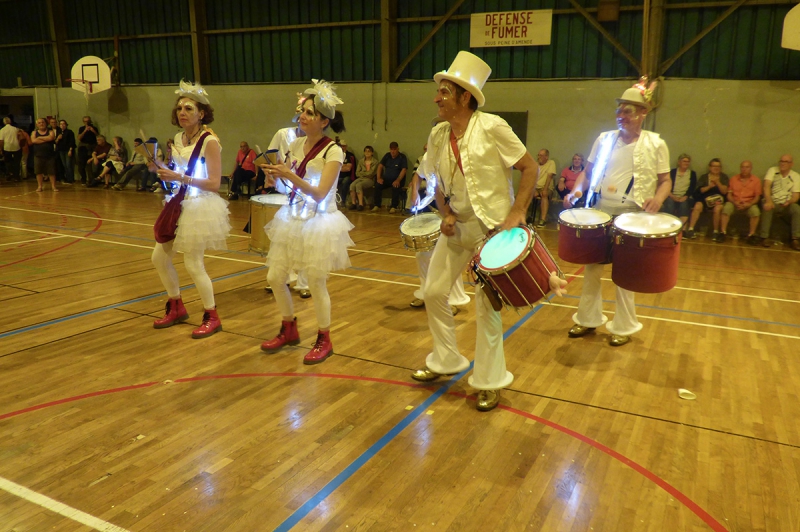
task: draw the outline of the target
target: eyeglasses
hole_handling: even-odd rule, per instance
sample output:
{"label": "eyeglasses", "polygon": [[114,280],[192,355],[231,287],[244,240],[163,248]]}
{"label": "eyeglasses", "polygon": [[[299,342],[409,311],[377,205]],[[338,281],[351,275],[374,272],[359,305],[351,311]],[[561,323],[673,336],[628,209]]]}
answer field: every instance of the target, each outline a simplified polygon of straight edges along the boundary
{"label": "eyeglasses", "polygon": [[782,163],[786,163],[788,164],[793,162],[794,161],[786,160],[781,160],[778,162]]}

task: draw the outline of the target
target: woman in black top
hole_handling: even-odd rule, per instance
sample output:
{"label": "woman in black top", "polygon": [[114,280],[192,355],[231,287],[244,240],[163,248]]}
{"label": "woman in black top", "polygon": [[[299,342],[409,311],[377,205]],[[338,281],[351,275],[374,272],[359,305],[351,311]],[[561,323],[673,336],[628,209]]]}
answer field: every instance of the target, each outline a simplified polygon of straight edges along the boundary
{"label": "woman in black top", "polygon": [[33,150],[34,160],[34,171],[36,175],[38,185],[37,192],[43,192],[43,186],[44,176],[48,174],[51,184],[52,190],[57,193],[56,183],[56,164],[55,141],[55,133],[48,126],[47,122],[43,117],[36,120],[36,129],[31,136],[31,142]]}
{"label": "woman in black top", "polygon": [[68,123],[64,120],[59,120],[59,129],[56,130],[56,152],[61,161],[64,172],[64,184],[70,184],[74,183],[74,157],[76,149],[76,141],[74,132],[68,129]]}

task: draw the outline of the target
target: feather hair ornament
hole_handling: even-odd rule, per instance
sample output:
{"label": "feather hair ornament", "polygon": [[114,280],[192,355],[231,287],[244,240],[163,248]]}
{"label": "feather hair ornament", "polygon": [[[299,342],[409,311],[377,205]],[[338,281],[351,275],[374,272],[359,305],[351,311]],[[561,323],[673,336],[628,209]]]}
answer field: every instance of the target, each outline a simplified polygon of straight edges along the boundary
{"label": "feather hair ornament", "polygon": [[315,102],[315,106],[321,114],[330,119],[335,118],[335,107],[344,103],[337,95],[335,91],[336,89],[335,85],[324,80],[311,79],[315,86],[305,90],[303,95],[307,96],[312,95],[316,95]]}
{"label": "feather hair ornament", "polygon": [[181,79],[179,85],[179,89],[175,91],[175,94],[179,95],[179,97],[185,97],[206,105],[210,105],[207,91],[198,83],[194,84]]}

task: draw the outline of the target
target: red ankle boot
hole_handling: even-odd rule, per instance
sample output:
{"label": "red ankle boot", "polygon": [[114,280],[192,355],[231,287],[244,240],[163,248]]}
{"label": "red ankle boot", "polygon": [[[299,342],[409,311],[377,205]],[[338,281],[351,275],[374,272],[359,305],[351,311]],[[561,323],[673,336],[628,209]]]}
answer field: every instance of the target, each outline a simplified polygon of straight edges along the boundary
{"label": "red ankle boot", "polygon": [[282,321],[280,331],[276,337],[261,344],[261,349],[266,352],[273,353],[277,351],[285,345],[296,345],[300,342],[299,333],[297,326],[297,319],[296,317],[291,321]]}
{"label": "red ankle boot", "polygon": [[333,349],[329,331],[324,331],[320,330],[315,344],[309,353],[305,355],[303,360],[304,364],[309,365],[317,364],[322,362],[333,354]]}
{"label": "red ankle boot", "polygon": [[189,318],[188,312],[186,310],[180,296],[176,299],[168,299],[166,303],[165,312],[165,317],[153,321],[153,327],[157,329],[166,328],[178,323],[185,321]]}
{"label": "red ankle boot", "polygon": [[216,308],[204,311],[203,320],[201,326],[192,331],[192,338],[197,339],[205,338],[214,334],[217,332],[222,330],[222,326]]}

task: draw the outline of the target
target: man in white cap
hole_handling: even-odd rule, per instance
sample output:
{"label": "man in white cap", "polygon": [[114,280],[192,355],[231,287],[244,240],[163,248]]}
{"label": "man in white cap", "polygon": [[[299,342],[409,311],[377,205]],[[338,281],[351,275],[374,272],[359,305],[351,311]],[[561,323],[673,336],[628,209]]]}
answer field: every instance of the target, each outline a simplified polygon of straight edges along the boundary
{"label": "man in white cap", "polygon": [[[564,208],[571,208],[582,195],[587,194],[587,204],[613,216],[629,212],[643,211],[657,213],[671,191],[671,185],[668,147],[658,134],[641,129],[651,105],[652,85],[648,87],[645,77],[640,82],[625,91],[617,101],[618,105],[616,112],[617,129],[602,133],[595,141],[584,171],[577,177],[573,191],[564,197]],[[573,316],[574,325],[569,331],[569,338],[582,337],[604,324],[611,334],[610,346],[622,346],[629,342],[631,335],[641,330],[642,324],[638,321],[635,310],[634,293],[616,286],[616,312],[613,320],[609,322],[602,312],[601,276],[604,268],[604,264],[591,264],[585,266],[582,292],[577,312]]]}
{"label": "man in white cap", "polygon": [[[436,74],[437,92],[435,99],[442,122],[432,129],[428,142],[428,150],[418,170],[420,176],[427,179],[434,174],[438,179],[436,201],[443,218],[440,237],[433,252],[424,291],[429,325],[433,340],[433,352],[426,357],[426,366],[411,374],[415,380],[425,382],[466,370],[471,363],[457,349],[454,321],[448,295],[453,284],[472,259],[488,231],[495,228],[510,229],[524,223],[537,179],[537,164],[507,123],[501,117],[476,111],[486,103],[482,89],[492,69],[477,56],[461,50],[448,70]],[[477,410],[487,411],[497,407],[501,390],[513,381],[513,375],[506,370],[501,315],[494,310],[482,290],[476,293],[477,335],[474,370],[468,383],[478,390]],[[511,166],[522,172],[518,195],[515,201],[511,179]],[[566,283],[553,274],[549,284],[558,294]]]}

